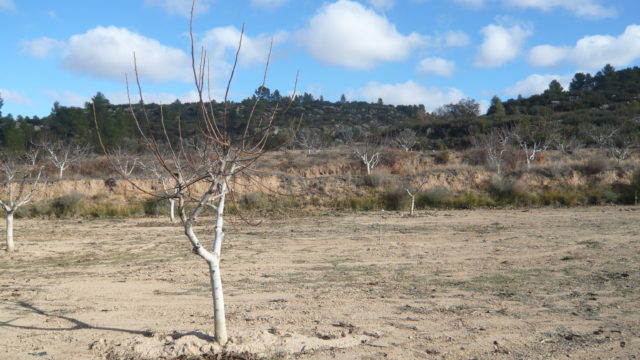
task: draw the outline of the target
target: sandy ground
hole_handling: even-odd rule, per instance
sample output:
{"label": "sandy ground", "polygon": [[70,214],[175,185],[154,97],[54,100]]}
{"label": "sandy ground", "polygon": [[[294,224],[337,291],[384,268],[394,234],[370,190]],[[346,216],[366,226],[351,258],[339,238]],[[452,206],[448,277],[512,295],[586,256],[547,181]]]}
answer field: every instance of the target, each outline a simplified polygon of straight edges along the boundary
{"label": "sandy ground", "polygon": [[[266,219],[256,227],[231,218],[223,254],[223,278],[225,285],[228,325],[232,341],[228,350],[258,352],[269,358],[336,359],[635,359],[640,350],[640,207],[594,207],[571,209],[490,210],[424,212],[415,217],[380,213],[352,214],[318,213],[311,216]],[[212,309],[206,264],[192,253],[179,227],[161,217],[124,220],[16,220],[16,254],[0,253],[0,359],[47,359],[156,358],[211,350]],[[201,220],[200,234],[211,233],[211,219]]]}

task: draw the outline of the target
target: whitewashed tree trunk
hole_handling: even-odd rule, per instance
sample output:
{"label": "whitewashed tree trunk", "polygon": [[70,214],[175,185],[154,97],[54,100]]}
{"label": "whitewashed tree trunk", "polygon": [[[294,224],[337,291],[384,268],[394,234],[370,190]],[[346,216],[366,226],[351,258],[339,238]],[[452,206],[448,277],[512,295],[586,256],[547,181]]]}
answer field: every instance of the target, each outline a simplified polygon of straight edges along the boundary
{"label": "whitewashed tree trunk", "polygon": [[410,215],[412,216],[414,215],[415,203],[415,195],[412,195],[411,198],[411,204]]}
{"label": "whitewashed tree trunk", "polygon": [[216,340],[221,344],[226,344],[228,338],[227,334],[224,301],[224,297],[220,269],[220,264],[222,244],[224,237],[223,227],[224,223],[224,210],[227,187],[226,180],[219,184],[220,190],[220,196],[218,200],[215,233],[213,245],[213,261],[209,261],[214,311],[214,321]]}
{"label": "whitewashed tree trunk", "polygon": [[13,239],[13,224],[14,214],[12,213],[8,213],[6,217],[6,239],[7,251],[12,253],[15,249],[15,247]]}
{"label": "whitewashed tree trunk", "polygon": [[169,199],[170,207],[170,221],[173,222],[175,221],[175,199],[171,198]]}

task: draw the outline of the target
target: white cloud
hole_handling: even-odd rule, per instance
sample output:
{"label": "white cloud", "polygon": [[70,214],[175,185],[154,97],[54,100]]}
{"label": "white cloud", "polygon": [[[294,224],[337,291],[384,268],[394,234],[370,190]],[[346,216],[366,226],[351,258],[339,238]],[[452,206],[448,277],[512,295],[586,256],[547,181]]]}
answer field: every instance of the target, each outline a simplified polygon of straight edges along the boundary
{"label": "white cloud", "polygon": [[90,101],[90,97],[84,96],[72,91],[67,90],[60,92],[53,90],[46,90],[45,93],[49,96],[50,101],[54,102],[58,102],[64,106],[68,106],[83,107],[85,103]]}
{"label": "white cloud", "polygon": [[579,40],[574,47],[559,47],[548,45],[543,45],[535,47],[531,50],[529,57],[529,62],[535,66],[550,66],[562,62],[568,62],[583,68],[590,70],[598,69],[607,64],[615,66],[626,66],[640,58],[640,25],[629,25],[621,35],[617,37],[605,35],[600,35],[586,36]]}
{"label": "white cloud", "polygon": [[[241,34],[241,30],[233,26],[221,27],[212,29],[206,32],[202,40],[213,61],[225,61],[228,54],[235,54],[238,46]],[[266,62],[271,41],[273,38],[274,46],[287,40],[288,36],[287,32],[279,32],[272,36],[261,34],[255,37],[251,37],[245,33],[242,40],[242,46],[240,50],[239,63],[244,66],[248,66],[254,63],[264,64]]]}
{"label": "white cloud", "polygon": [[16,103],[24,105],[29,105],[33,104],[33,101],[21,93],[13,90],[5,89],[0,88],[0,96],[4,102],[9,102]]}
{"label": "white cloud", "polygon": [[[148,6],[161,8],[162,10],[171,15],[178,15],[186,17],[190,16],[192,5],[192,0],[145,0],[145,4]],[[199,0],[196,4],[195,10],[195,14],[202,14],[208,11],[211,0]]]}
{"label": "white cloud", "polygon": [[468,6],[477,8],[483,6],[487,0],[455,0],[455,2]]}
{"label": "white cloud", "polygon": [[285,4],[288,0],[251,0],[251,5],[256,7],[269,8],[276,8],[281,6]]}
{"label": "white cloud", "polygon": [[532,30],[520,25],[515,25],[509,28],[502,26],[492,24],[485,27],[481,30],[484,36],[484,40],[479,49],[475,64],[476,66],[488,68],[500,66],[514,59],[519,55],[527,37],[532,34]]}
{"label": "white cloud", "polygon": [[395,0],[367,0],[370,5],[376,9],[383,10],[387,10],[392,8],[395,4]]}
{"label": "white cloud", "polygon": [[519,81],[514,85],[506,89],[504,93],[510,96],[514,96],[521,95],[525,97],[541,93],[548,89],[549,83],[553,80],[557,80],[567,90],[573,75],[548,75],[532,74],[523,80]]}
{"label": "white cloud", "polygon": [[404,83],[390,84],[380,84],[375,82],[371,82],[358,91],[368,102],[375,102],[379,98],[383,99],[385,104],[389,104],[400,105],[404,104],[409,105],[423,104],[429,110],[433,110],[443,105],[457,102],[466,97],[461,90],[454,88],[443,89],[435,87],[425,87],[413,81],[408,81]]}
{"label": "white cloud", "polygon": [[54,52],[63,48],[65,44],[63,41],[58,40],[47,37],[42,37],[37,39],[31,40],[23,40],[21,43],[22,52],[30,55],[37,58],[45,58],[53,55]]}
{"label": "white cloud", "polygon": [[469,44],[470,40],[468,35],[462,31],[448,31],[444,36],[444,44],[448,47],[461,47],[465,46]]}
{"label": "white cloud", "polygon": [[58,16],[56,12],[52,10],[51,10],[48,12],[48,16],[52,19],[57,20],[58,18]]}
{"label": "white cloud", "polygon": [[0,0],[0,11],[12,11],[16,9],[16,8],[15,4],[13,0]]}
{"label": "white cloud", "polygon": [[436,57],[429,57],[421,60],[417,68],[417,71],[424,74],[433,73],[442,76],[450,76],[454,74],[455,68],[455,62]]}
{"label": "white cloud", "polygon": [[381,62],[400,61],[406,59],[414,48],[424,43],[425,38],[417,33],[412,33],[406,36],[398,32],[395,26],[384,17],[356,2],[345,0],[340,0],[334,3],[323,6],[313,17],[310,21],[307,28],[299,34],[301,43],[313,57],[327,64],[336,65],[351,69],[362,70],[371,69]]}
{"label": "white cloud", "polygon": [[[158,104],[170,104],[178,100],[184,103],[187,102],[194,102],[198,101],[198,95],[196,91],[189,91],[180,95],[168,93],[149,93],[143,92],[144,103],[149,104],[153,103]],[[112,92],[104,94],[112,104],[128,104],[129,100],[126,92]],[[140,99],[138,93],[132,95],[131,100],[134,103],[138,103]],[[222,97],[216,95],[220,95],[220,90],[212,95],[212,97],[219,101]]]}
{"label": "white cloud", "polygon": [[532,49],[529,54],[528,61],[532,66],[536,66],[540,67],[551,66],[566,58],[570,54],[570,49],[563,47],[559,47],[548,45],[540,45],[542,46],[537,46]]}
{"label": "white cloud", "polygon": [[608,8],[600,4],[603,1],[597,0],[502,0],[506,5],[524,8],[533,8],[545,11],[549,11],[557,7],[566,9],[578,16],[581,16],[595,18],[601,18],[612,17],[616,15],[616,11],[612,8]]}
{"label": "white cloud", "polygon": [[190,72],[190,58],[181,50],[165,46],[156,40],[148,38],[123,28],[111,27],[97,27],[79,35],[72,36],[68,42],[62,61],[64,67],[75,72],[122,81],[126,73],[133,73],[133,54],[136,53],[139,74],[142,78],[157,82],[176,80],[189,81],[191,77]]}

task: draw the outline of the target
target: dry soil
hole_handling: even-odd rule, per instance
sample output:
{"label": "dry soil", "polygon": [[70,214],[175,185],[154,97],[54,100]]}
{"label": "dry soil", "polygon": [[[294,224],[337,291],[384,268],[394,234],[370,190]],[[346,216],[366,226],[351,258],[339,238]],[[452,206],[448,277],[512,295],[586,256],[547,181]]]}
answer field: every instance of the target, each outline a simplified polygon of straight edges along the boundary
{"label": "dry soil", "polygon": [[[227,351],[257,353],[268,358],[333,359],[565,359],[634,359],[640,352],[640,207],[592,207],[567,209],[489,210],[422,212],[413,218],[396,213],[321,213],[267,218],[255,226],[231,217],[223,253],[223,278],[226,295],[228,326],[232,340]],[[212,308],[206,264],[192,253],[179,225],[160,217],[122,220],[16,220],[16,253],[0,252],[0,359],[118,359],[163,358],[221,350],[211,344]],[[204,218],[197,229],[204,239],[210,239],[212,220]]]}

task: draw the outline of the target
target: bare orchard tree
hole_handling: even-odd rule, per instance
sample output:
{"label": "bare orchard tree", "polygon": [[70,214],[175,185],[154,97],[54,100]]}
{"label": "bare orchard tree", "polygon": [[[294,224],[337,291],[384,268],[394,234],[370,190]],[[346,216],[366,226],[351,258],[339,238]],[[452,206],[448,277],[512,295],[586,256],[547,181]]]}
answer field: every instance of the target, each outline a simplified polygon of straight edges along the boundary
{"label": "bare orchard tree", "polygon": [[[189,143],[188,141],[182,139],[183,145],[173,148],[165,145],[157,144],[158,152],[151,161],[144,163],[140,162],[140,167],[145,170],[158,182],[160,187],[157,193],[159,199],[168,199],[170,208],[169,211],[169,218],[171,222],[175,222],[175,205],[178,193],[180,189],[180,182],[176,180],[172,173],[177,174],[180,169],[174,161],[167,161],[161,162],[157,161],[157,156],[167,159],[172,159],[175,151],[177,159],[196,159],[201,158],[202,162],[195,162],[190,166],[195,167],[187,174],[182,175],[188,177],[181,180],[186,183],[194,181],[196,177],[203,170],[196,167],[207,166],[206,142],[202,145],[198,142]],[[189,150],[190,154],[184,153]],[[168,169],[162,166],[167,165]]]}
{"label": "bare orchard tree", "polygon": [[606,144],[610,155],[619,163],[627,159],[631,154],[633,150],[637,145],[637,141],[633,137],[629,135],[620,136],[609,138]]}
{"label": "bare orchard tree", "polygon": [[0,170],[2,178],[1,188],[0,205],[5,214],[6,222],[6,244],[8,252],[13,252],[15,248],[13,233],[13,222],[15,212],[22,206],[30,202],[35,194],[43,187],[42,174],[42,167],[32,165],[30,159],[23,155],[19,156],[15,154],[0,154]]}
{"label": "bare orchard tree", "polygon": [[607,148],[614,136],[618,133],[620,129],[616,127],[609,125],[604,125],[599,127],[593,126],[587,130],[587,133],[595,143],[597,147],[602,148]]}
{"label": "bare orchard tree", "polygon": [[76,144],[67,143],[60,141],[51,141],[47,142],[45,141],[40,146],[46,151],[48,160],[58,169],[58,179],[62,179],[65,170],[67,170],[73,163],[77,162],[88,155],[88,147]]}
{"label": "bare orchard tree", "polygon": [[408,184],[405,188],[406,193],[407,192],[411,199],[410,213],[410,217],[414,215],[415,207],[415,199],[416,197],[422,190],[424,186],[428,181],[428,178],[425,176],[420,180],[418,184],[415,184],[415,187],[410,184]]}
{"label": "bare orchard tree", "polygon": [[560,150],[564,154],[570,154],[577,150],[579,150],[585,147],[585,144],[581,141],[575,136],[563,134],[559,134],[559,136],[555,140],[557,150]]}
{"label": "bare orchard tree", "polygon": [[297,144],[307,150],[307,154],[316,154],[320,152],[326,145],[323,138],[321,131],[314,129],[308,128],[304,128],[297,132],[296,136],[296,140]]}
{"label": "bare orchard tree", "polygon": [[504,157],[510,148],[510,143],[512,134],[509,130],[502,128],[498,129],[496,128],[487,133],[480,135],[474,139],[474,145],[480,147],[485,151],[488,162],[491,167],[495,168],[498,175],[502,174],[502,167],[504,163]]}
{"label": "bare orchard tree", "polygon": [[554,139],[554,133],[547,127],[543,124],[534,125],[530,124],[519,124],[512,128],[510,132],[512,137],[524,153],[528,171],[531,169],[531,163],[535,162],[538,154],[547,150]]}
{"label": "bare orchard tree", "polygon": [[371,134],[366,134],[356,137],[353,131],[347,131],[343,133],[343,140],[348,147],[358,159],[362,161],[366,169],[367,175],[370,175],[373,169],[379,164],[383,150],[382,142],[379,137]]}
{"label": "bare orchard tree", "polygon": [[37,146],[33,146],[29,150],[28,149],[24,155],[25,159],[29,165],[34,166],[36,166],[40,161],[41,153],[41,149]]}
{"label": "bare orchard tree", "polygon": [[117,146],[114,150],[109,151],[110,156],[113,160],[117,170],[122,176],[126,178],[130,177],[133,172],[137,168],[139,168],[143,165],[140,161],[139,156],[132,151],[121,146]]}
{"label": "bare orchard tree", "polygon": [[415,131],[411,129],[406,128],[400,132],[393,138],[393,142],[400,148],[405,152],[409,152],[417,143],[417,135]]}
{"label": "bare orchard tree", "polygon": [[[158,128],[165,129],[164,117],[161,110],[159,118],[151,118],[145,107],[136,62],[134,57],[136,80],[140,101],[133,102],[129,96],[130,112],[140,132],[141,142],[151,153],[157,169],[164,171],[174,190],[174,194],[165,196],[176,199],[178,214],[185,234],[194,251],[208,264],[213,302],[215,340],[222,345],[226,344],[228,339],[226,324],[223,291],[220,268],[222,245],[225,236],[224,229],[225,202],[230,191],[229,185],[238,176],[247,172],[265,153],[265,146],[271,132],[274,118],[283,113],[279,105],[275,106],[269,116],[263,117],[256,114],[257,101],[253,107],[242,130],[232,133],[227,125],[228,103],[227,98],[235,71],[244,33],[244,27],[241,35],[235,60],[226,90],[221,116],[214,116],[214,105],[209,96],[209,56],[204,48],[201,54],[196,55],[194,35],[192,30],[195,0],[192,4],[190,30],[192,66],[195,86],[198,97],[198,132],[204,143],[199,149],[187,148],[184,140],[172,145],[165,130],[158,140],[149,132],[144,130],[154,127],[147,124],[157,124]],[[209,249],[200,242],[201,235],[194,226],[197,219],[208,206],[215,210],[215,221],[213,243]],[[168,143],[170,156],[165,157],[160,146],[160,141]],[[264,77],[261,88],[264,88],[270,56],[269,52]],[[163,193],[153,193],[140,187],[139,189],[157,197]],[[140,112],[136,112],[134,103],[140,105]],[[291,99],[295,99],[295,92]]]}

